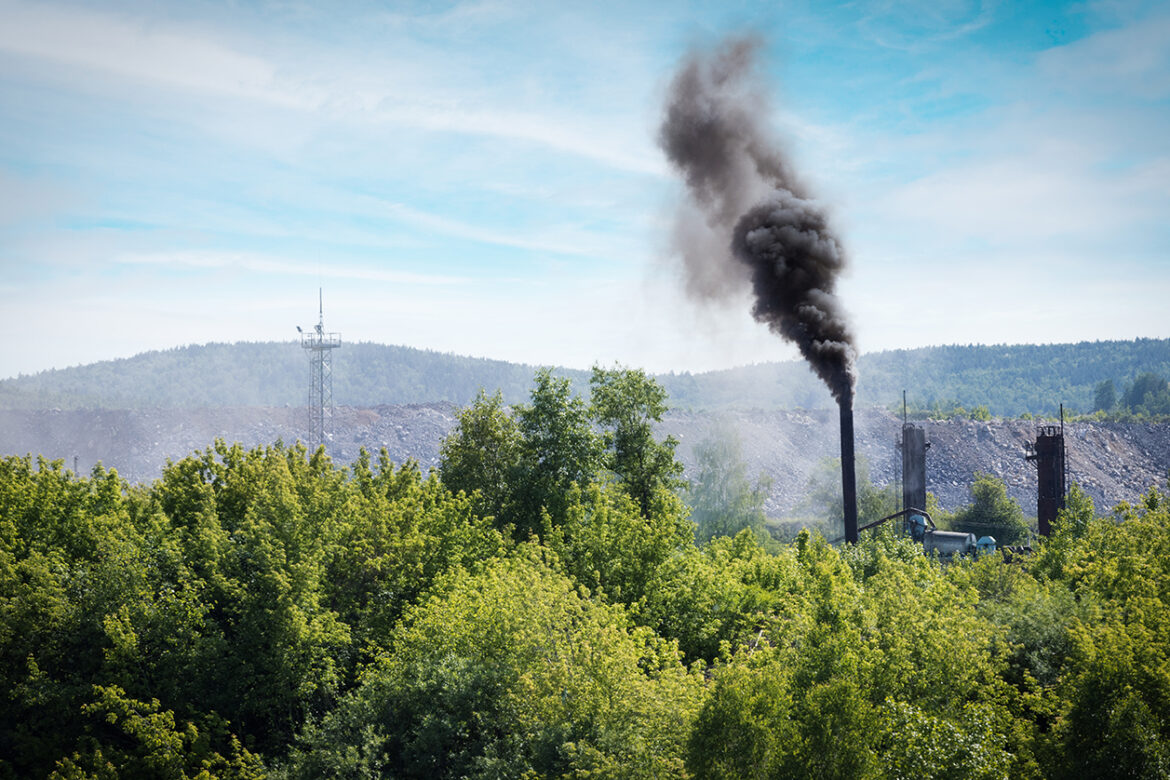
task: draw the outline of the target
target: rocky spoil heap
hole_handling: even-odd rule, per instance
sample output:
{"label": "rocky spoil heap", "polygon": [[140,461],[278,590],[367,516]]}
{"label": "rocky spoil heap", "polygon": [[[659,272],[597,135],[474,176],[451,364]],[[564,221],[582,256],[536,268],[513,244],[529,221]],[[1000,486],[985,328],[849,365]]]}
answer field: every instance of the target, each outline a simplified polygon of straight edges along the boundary
{"label": "rocky spoil heap", "polygon": [[[0,454],[34,454],[60,459],[86,473],[99,460],[133,483],[157,479],[167,461],[206,447],[218,438],[248,446],[297,441],[307,429],[307,413],[302,407],[178,410],[0,411]],[[825,460],[840,455],[836,410],[701,412],[677,410],[668,413],[658,431],[680,439],[679,453],[688,477],[695,473],[695,446],[708,437],[734,429],[740,440],[748,475],[768,474],[773,484],[765,508],[773,517],[793,512],[806,494],[810,478]],[[1023,420],[931,421],[920,423],[927,433],[927,486],[946,510],[970,503],[969,487],[976,472],[988,472],[1003,479],[1010,493],[1030,515],[1036,512],[1036,474],[1034,464],[1025,460],[1027,445],[1035,440],[1037,423]],[[1079,483],[1102,509],[1137,498],[1152,485],[1165,483],[1170,462],[1170,423],[1075,423],[1065,426],[1070,479]],[[439,445],[456,423],[457,408],[449,402],[361,408],[341,407],[336,412],[329,452],[338,462],[351,463],[363,447],[375,455],[383,447],[396,464],[413,458],[425,470],[438,464]],[[868,462],[872,481],[880,486],[899,481],[901,419],[881,409],[860,409],[856,416],[857,453]]]}

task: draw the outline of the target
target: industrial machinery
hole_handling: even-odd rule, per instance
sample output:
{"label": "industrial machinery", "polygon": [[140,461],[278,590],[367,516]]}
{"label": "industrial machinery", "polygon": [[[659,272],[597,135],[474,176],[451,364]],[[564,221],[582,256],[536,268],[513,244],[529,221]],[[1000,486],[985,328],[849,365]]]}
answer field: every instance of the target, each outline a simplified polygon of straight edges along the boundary
{"label": "industrial machinery", "polygon": [[926,554],[936,554],[941,558],[951,558],[956,554],[978,556],[979,554],[994,553],[997,548],[996,540],[988,535],[978,539],[971,533],[938,530],[927,511],[914,507],[908,507],[900,511],[860,527],[858,532],[874,528],[891,520],[902,518],[904,529],[914,541],[921,543]]}

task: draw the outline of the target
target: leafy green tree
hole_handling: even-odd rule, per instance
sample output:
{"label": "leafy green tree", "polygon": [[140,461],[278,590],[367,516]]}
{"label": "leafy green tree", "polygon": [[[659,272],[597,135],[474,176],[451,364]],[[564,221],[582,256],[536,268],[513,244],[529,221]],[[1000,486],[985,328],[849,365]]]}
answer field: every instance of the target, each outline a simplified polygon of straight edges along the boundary
{"label": "leafy green tree", "polygon": [[[806,495],[798,510],[823,520],[828,528],[836,529],[838,535],[842,533],[843,504],[840,457],[823,460],[810,477]],[[893,483],[880,487],[874,485],[870,477],[868,461],[859,455],[856,461],[856,479],[858,506],[858,524],[862,525],[878,520],[899,510],[900,499],[896,487]]]}
{"label": "leafy green tree", "polygon": [[[320,494],[342,489],[343,481],[321,452],[306,462],[303,448],[291,452],[280,446],[248,450],[218,442],[215,448],[193,458],[185,467],[167,469],[162,480],[187,482],[193,475],[210,482],[219,532],[209,539],[197,538],[195,556],[210,554],[203,601],[209,607],[184,680],[184,698],[202,710],[215,710],[253,737],[261,752],[278,752],[310,711],[327,705],[339,691],[343,677],[338,661],[350,641],[349,629],[325,603],[321,585],[325,548],[321,524],[308,520],[323,497],[297,482],[317,482]],[[206,517],[200,511],[191,519],[175,512],[170,520],[179,525],[202,522]],[[202,544],[213,539],[217,546],[208,551]]]}
{"label": "leafy green tree", "polygon": [[764,505],[770,486],[770,480],[762,474],[753,484],[747,477],[740,439],[734,430],[726,430],[705,439],[695,447],[697,470],[696,478],[689,486],[688,495],[695,527],[695,539],[701,543],[718,536],[734,536],[746,527],[762,539],[766,536]]}
{"label": "leafy green tree", "polygon": [[[998,778],[1034,774],[1035,770],[1010,710],[1003,705],[1012,693],[997,677],[1003,663],[988,651],[996,631],[977,616],[974,594],[949,585],[945,571],[918,555],[913,562],[891,561],[877,552],[878,568],[861,581],[833,548],[805,532],[784,554],[793,557],[795,581],[790,587],[800,603],[788,619],[771,623],[756,642],[728,656],[713,672],[714,685],[691,735],[687,766],[696,776],[728,778],[921,776]],[[867,538],[860,545],[883,544]]]}
{"label": "leafy green tree", "polygon": [[508,549],[500,533],[473,512],[469,499],[452,496],[435,475],[424,480],[413,463],[396,470],[384,452],[376,472],[363,452],[351,474],[334,466],[321,450],[309,457],[303,447],[246,449],[221,443],[167,466],[163,478],[149,487],[129,487],[110,471],[79,480],[58,463],[0,458],[0,762],[0,776],[45,776],[54,768],[78,778],[122,766],[126,774],[145,777],[156,763],[164,776],[177,776],[204,759],[229,775],[232,762],[256,763],[232,746],[235,735],[252,757],[280,758],[308,715],[330,710],[340,693],[353,685],[358,666],[381,651],[404,610],[451,567],[475,568]]}
{"label": "leafy green tree", "polygon": [[1075,615],[1067,632],[1072,648],[1055,684],[1057,706],[1051,731],[1044,735],[1054,777],[1162,777],[1170,773],[1170,628],[1170,509],[1165,496],[1153,488],[1138,506],[1120,505],[1114,518],[1094,518],[1062,551],[1060,569],[1055,572],[1081,602],[1092,606]]}
{"label": "leafy green tree", "polygon": [[463,491],[472,498],[477,512],[484,516],[492,516],[502,520],[508,516],[516,487],[521,456],[521,434],[518,424],[505,408],[500,392],[489,397],[481,390],[473,403],[459,412],[457,426],[441,443],[439,471],[443,482],[454,494]]}
{"label": "leafy green tree", "polygon": [[763,633],[775,625],[799,619],[800,601],[797,595],[799,578],[794,558],[785,551],[770,555],[753,532],[744,530],[734,537],[717,537],[700,547],[689,546],[663,561],[656,569],[637,612],[639,621],[654,628],[660,636],[677,641],[687,660],[714,664],[725,652],[759,645]]}
{"label": "leafy green tree", "polygon": [[971,532],[978,537],[990,535],[1001,545],[1019,544],[1029,539],[1030,531],[1018,502],[1008,497],[1004,483],[997,477],[984,473],[977,473],[971,488],[973,503],[959,510],[948,518],[944,517],[940,525],[956,530]]}
{"label": "leafy green tree", "polygon": [[508,777],[683,777],[682,749],[701,695],[701,677],[689,673],[679,662],[675,649],[645,628],[630,628],[620,606],[604,606],[583,597],[571,581],[542,561],[538,548],[530,548],[524,556],[494,561],[477,575],[456,572],[396,630],[391,650],[366,672],[360,687],[319,723],[307,728],[290,770],[291,777],[356,777],[389,776],[405,778]]}
{"label": "leafy green tree", "polygon": [[1094,401],[1094,411],[1111,411],[1117,404],[1117,396],[1115,384],[1112,379],[1106,379],[1099,383],[1095,388]]}
{"label": "leafy green tree", "polygon": [[[57,463],[40,462],[34,471],[29,459],[0,459],[0,620],[0,775],[45,776],[57,765],[79,777],[87,765],[97,771],[108,764],[142,768],[159,758],[155,746],[170,751],[171,737],[151,736],[154,724],[180,716],[185,722],[213,723],[214,728],[202,728],[199,742],[177,750],[203,751],[204,757],[242,755],[231,747],[232,734],[195,703],[190,685],[211,607],[203,598],[202,585],[187,565],[175,532],[147,490],[129,488],[113,473],[96,468],[89,478],[76,478]],[[140,702],[166,697],[167,705],[127,705],[125,724],[137,724],[129,731],[112,735],[108,726],[121,710],[93,714],[103,700],[113,708],[114,690]],[[143,742],[131,750],[125,743],[140,736]],[[175,726],[185,735],[191,728]]]}
{"label": "leafy green tree", "polygon": [[[1170,771],[1170,498],[1158,488],[1102,517],[1076,485],[1051,534],[1028,559],[985,556],[941,566],[887,526],[840,550],[804,530],[793,544],[766,548],[750,528],[696,546],[681,497],[657,483],[643,507],[616,468],[616,424],[607,454],[580,399],[546,373],[538,377],[532,404],[508,419],[499,398],[480,397],[466,440],[452,439],[450,479],[493,471],[476,450],[476,437],[491,441],[514,418],[515,466],[466,480],[501,486],[494,501],[536,535],[517,545],[485,510],[480,486],[451,491],[441,476],[362,453],[350,470],[337,468],[321,449],[216,445],[171,464],[152,486],[132,486],[100,467],[82,478],[43,458],[0,458],[0,777],[258,777],[271,768],[280,776],[393,777],[1163,777]],[[968,523],[1023,522],[1001,483],[979,474]],[[863,515],[887,513],[886,495],[859,478]],[[839,473],[830,465],[816,500],[831,506]]]}
{"label": "leafy green tree", "polygon": [[323,561],[322,585],[326,603],[351,630],[351,649],[347,656],[345,679],[351,681],[357,667],[382,652],[403,612],[427,592],[437,578],[456,567],[472,570],[507,551],[509,544],[488,518],[480,516],[466,496],[453,496],[434,474],[424,478],[413,461],[396,469],[383,449],[376,472],[370,468],[368,456],[363,452],[353,467],[353,479],[348,483],[349,501],[322,526],[327,541]]}
{"label": "leafy green tree", "polygon": [[1170,383],[1164,378],[1152,373],[1147,372],[1139,375],[1125,392],[1122,401],[1125,406],[1133,412],[1151,415],[1161,415],[1170,414]]}
{"label": "leafy green tree", "polygon": [[640,370],[619,368],[605,369],[594,366],[591,380],[591,416],[604,430],[607,449],[606,467],[616,474],[621,483],[638,504],[643,514],[649,516],[655,492],[681,487],[682,464],[675,459],[674,452],[678,442],[670,435],[660,442],[654,437],[653,424],[659,422],[667,409],[667,393],[660,384]]}
{"label": "leafy green tree", "polygon": [[1095,516],[1095,507],[1091,496],[1084,491],[1077,482],[1073,482],[1070,486],[1066,496],[1064,506],[1059,513],[1053,529],[1055,535],[1066,535],[1078,538],[1084,534]]}
{"label": "leafy green tree", "polygon": [[692,544],[691,530],[685,518],[685,508],[677,496],[666,492],[657,493],[648,518],[625,492],[616,486],[591,483],[585,488],[571,487],[566,497],[566,507],[560,523],[553,524],[547,516],[542,538],[560,559],[565,570],[580,584],[601,597],[636,607],[648,594],[657,569],[674,554]]}
{"label": "leafy green tree", "polygon": [[519,468],[513,486],[515,490],[514,515],[510,518],[520,539],[542,528],[541,512],[546,511],[557,523],[564,516],[569,489],[573,484],[582,485],[594,479],[602,465],[602,443],[592,428],[585,402],[572,393],[569,379],[555,376],[547,368],[536,372],[530,404],[516,407],[515,412],[521,436]]}
{"label": "leafy green tree", "polygon": [[[73,780],[126,777],[174,780],[223,778],[237,780],[260,780],[267,775],[260,759],[243,747],[235,736],[228,733],[221,719],[210,717],[202,730],[191,722],[178,723],[173,712],[161,709],[157,698],[145,703],[131,699],[117,686],[94,686],[94,700],[81,708],[86,718],[86,735],[78,742],[81,749],[60,760],[50,777],[54,780]],[[214,751],[212,745],[219,742],[227,742],[226,756]]]}

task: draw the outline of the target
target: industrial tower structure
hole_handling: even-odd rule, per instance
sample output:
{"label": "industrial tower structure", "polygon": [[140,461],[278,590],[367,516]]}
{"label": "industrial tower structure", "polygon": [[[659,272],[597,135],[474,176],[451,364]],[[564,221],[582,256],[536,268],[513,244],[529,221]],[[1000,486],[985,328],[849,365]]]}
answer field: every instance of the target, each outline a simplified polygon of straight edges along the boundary
{"label": "industrial tower structure", "polygon": [[323,322],[323,296],[319,288],[319,322],[311,332],[305,332],[297,325],[301,338],[301,347],[305,349],[310,361],[310,384],[308,409],[310,421],[309,444],[313,450],[325,445],[332,432],[333,405],[332,368],[332,351],[341,345],[340,333],[325,333]]}
{"label": "industrial tower structure", "polygon": [[[926,510],[926,471],[925,454],[930,445],[926,440],[924,428],[909,423],[906,391],[903,391],[903,423],[899,445],[902,457],[902,510]],[[904,516],[904,525],[909,529],[910,515]]]}
{"label": "industrial tower structure", "polygon": [[1035,462],[1038,475],[1038,505],[1037,510],[1039,534],[1046,537],[1050,535],[1053,524],[1057,518],[1059,511],[1064,508],[1067,491],[1067,462],[1065,446],[1063,404],[1060,406],[1060,425],[1045,425],[1037,427],[1037,437],[1034,445],[1030,445],[1026,459]]}

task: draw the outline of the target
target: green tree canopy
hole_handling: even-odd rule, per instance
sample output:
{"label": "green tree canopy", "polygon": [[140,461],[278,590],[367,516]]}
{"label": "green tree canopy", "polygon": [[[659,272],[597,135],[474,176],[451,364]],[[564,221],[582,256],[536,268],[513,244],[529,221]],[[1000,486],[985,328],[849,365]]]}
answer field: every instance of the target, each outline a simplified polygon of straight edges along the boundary
{"label": "green tree canopy", "polygon": [[441,443],[439,471],[443,482],[454,494],[461,491],[474,498],[475,509],[482,515],[502,519],[508,517],[511,511],[521,459],[521,432],[518,424],[505,407],[500,393],[489,396],[481,390],[473,403],[459,411],[457,426]]}
{"label": "green tree canopy", "polygon": [[991,536],[1001,545],[1011,545],[1023,543],[1029,539],[1030,530],[1018,502],[1008,497],[1003,480],[986,473],[977,473],[971,488],[973,503],[959,510],[949,517],[942,519],[942,524],[951,529],[974,533],[976,537]]}
{"label": "green tree canopy", "polygon": [[[444,469],[461,486],[454,494],[441,475],[363,453],[349,470],[336,467],[325,454],[280,444],[252,449],[221,443],[168,464],[160,481],[134,486],[100,467],[84,478],[40,458],[0,458],[0,777],[108,778],[409,777],[886,777],[997,778],[1166,777],[1170,766],[1170,498],[1160,487],[1102,516],[1075,486],[1049,538],[1035,540],[1034,555],[936,561],[888,524],[838,548],[806,529],[790,544],[764,544],[750,528],[696,545],[681,496],[658,484],[643,507],[611,467],[583,402],[546,374],[528,407],[508,416],[500,401],[483,395],[448,448]],[[977,523],[1021,521],[1000,482],[981,474],[966,515]],[[496,485],[501,516],[525,518],[521,543],[485,510],[483,484]],[[476,438],[515,443],[514,467],[497,468],[475,448]],[[536,506],[521,516],[520,497]]]}
{"label": "green tree canopy", "polygon": [[604,369],[594,366],[591,380],[591,412],[593,419],[604,429],[607,448],[606,465],[618,478],[645,515],[649,516],[654,495],[659,491],[675,489],[683,485],[679,477],[684,469],[674,456],[678,441],[669,436],[660,442],[654,437],[653,424],[660,422],[667,409],[665,388],[642,371],[622,368]]}
{"label": "green tree canopy", "polygon": [[541,513],[545,511],[558,520],[564,516],[569,488],[574,484],[583,485],[594,479],[602,465],[602,442],[593,429],[585,402],[573,393],[568,378],[554,376],[549,369],[541,369],[536,374],[529,404],[516,407],[515,412],[521,436],[519,466],[516,477],[514,515],[510,519],[521,539],[531,532],[539,532],[542,526]]}
{"label": "green tree canopy", "polygon": [[358,777],[445,778],[476,777],[684,777],[679,756],[701,697],[701,677],[689,673],[680,663],[675,649],[646,629],[630,627],[620,607],[601,605],[579,595],[572,582],[541,560],[539,551],[531,548],[522,556],[494,561],[479,574],[456,573],[396,631],[390,650],[367,672],[360,687],[317,726],[309,728],[293,762],[292,777]]}
{"label": "green tree canopy", "polygon": [[770,485],[768,478],[761,474],[754,483],[748,477],[742,455],[742,444],[735,430],[720,430],[697,444],[695,448],[697,475],[689,485],[687,494],[692,510],[696,540],[701,543],[718,536],[734,536],[744,529],[749,528],[762,539],[766,536],[764,504]]}
{"label": "green tree canopy", "polygon": [[[833,537],[842,535],[843,499],[840,458],[830,458],[822,461],[810,477],[805,497],[797,509],[825,523],[825,528],[833,530]],[[873,484],[867,459],[859,456],[856,461],[856,477],[859,525],[873,522],[898,511],[900,499],[896,486],[892,483],[880,487]]]}
{"label": "green tree canopy", "polygon": [[1115,384],[1112,379],[1105,379],[1095,387],[1094,406],[1094,411],[1111,411],[1117,404],[1117,396]]}
{"label": "green tree canopy", "polygon": [[1170,383],[1163,377],[1148,372],[1139,375],[1127,389],[1122,399],[1125,406],[1134,412],[1152,415],[1161,415],[1170,414]]}

